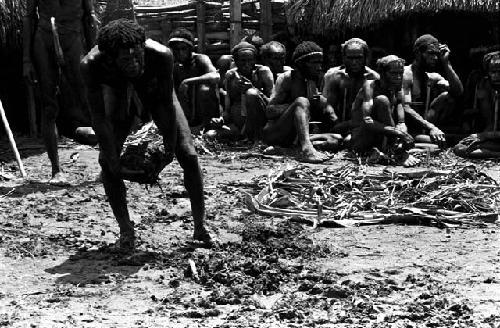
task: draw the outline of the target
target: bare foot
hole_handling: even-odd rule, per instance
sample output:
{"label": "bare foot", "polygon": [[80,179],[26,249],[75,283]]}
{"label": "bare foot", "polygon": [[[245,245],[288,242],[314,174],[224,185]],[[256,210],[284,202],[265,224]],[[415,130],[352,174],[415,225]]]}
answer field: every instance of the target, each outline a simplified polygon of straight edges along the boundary
{"label": "bare foot", "polygon": [[201,227],[203,228],[199,228],[195,229],[193,236],[193,239],[196,241],[202,242],[203,246],[210,248],[214,246],[215,242],[214,241],[205,227]]}
{"label": "bare foot", "polygon": [[54,174],[50,180],[47,182],[51,185],[58,186],[69,186],[70,184],[67,179],[67,178],[66,174],[62,172],[57,172],[59,173]]}
{"label": "bare foot", "polygon": [[321,163],[328,160],[329,156],[314,149],[314,147],[310,147],[303,150],[299,153],[297,160],[301,162],[312,163]]}
{"label": "bare foot", "polygon": [[401,164],[405,167],[412,167],[418,165],[420,162],[421,161],[417,158],[406,152],[402,155],[401,162]]}

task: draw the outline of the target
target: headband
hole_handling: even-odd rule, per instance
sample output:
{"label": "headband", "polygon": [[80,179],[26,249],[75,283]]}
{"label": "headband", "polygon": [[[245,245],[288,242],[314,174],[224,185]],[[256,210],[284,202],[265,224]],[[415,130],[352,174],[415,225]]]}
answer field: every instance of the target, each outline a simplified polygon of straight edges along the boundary
{"label": "headband", "polygon": [[319,55],[323,56],[323,53],[319,51],[313,51],[315,52],[311,52],[303,55],[295,59],[294,62],[296,62],[296,63],[308,57],[315,55]]}
{"label": "headband", "polygon": [[192,47],[194,47],[194,46],[193,42],[185,38],[179,37],[172,37],[168,42],[169,46],[171,43],[178,42],[179,42],[187,44]]}

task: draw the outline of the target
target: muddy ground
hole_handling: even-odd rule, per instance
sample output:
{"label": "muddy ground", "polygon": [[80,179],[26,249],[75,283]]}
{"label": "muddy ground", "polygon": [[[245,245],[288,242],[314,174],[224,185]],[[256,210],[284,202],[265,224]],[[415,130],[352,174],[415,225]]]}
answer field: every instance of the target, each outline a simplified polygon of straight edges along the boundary
{"label": "muddy ground", "polygon": [[[0,327],[474,327],[500,327],[500,249],[498,224],[486,224],[472,228],[440,229],[436,227],[387,225],[350,228],[316,228],[290,222],[287,218],[265,217],[249,213],[243,204],[241,191],[257,193],[254,181],[282,163],[295,163],[294,159],[248,156],[245,149],[225,150],[199,156],[204,172],[209,227],[221,242],[215,249],[194,249],[191,244],[192,223],[187,195],[181,185],[182,172],[175,161],[162,172],[160,186],[147,187],[127,182],[129,205],[140,238],[138,251],[131,255],[117,255],[110,246],[117,238],[118,229],[110,210],[101,184],[95,181],[99,173],[96,149],[62,141],[60,156],[73,184],[69,187],[54,187],[44,183],[49,177],[49,162],[38,140],[17,138],[30,180],[7,179],[10,173],[20,176],[5,139],[0,144],[0,158],[4,178],[0,178]],[[496,162],[487,162],[486,171],[498,180],[500,169]],[[197,276],[190,270],[189,259],[195,263]],[[327,165],[342,165],[344,160],[334,160]],[[376,165],[369,170],[381,170]]]}

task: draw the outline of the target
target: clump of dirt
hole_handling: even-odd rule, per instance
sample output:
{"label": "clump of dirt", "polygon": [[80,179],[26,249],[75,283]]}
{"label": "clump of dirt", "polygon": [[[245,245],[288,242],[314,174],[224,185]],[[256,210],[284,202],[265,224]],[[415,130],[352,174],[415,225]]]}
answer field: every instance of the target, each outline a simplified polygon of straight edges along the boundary
{"label": "clump of dirt", "polygon": [[240,304],[243,298],[256,294],[268,295],[278,292],[283,285],[295,279],[296,275],[303,270],[303,263],[309,259],[317,259],[331,255],[331,251],[326,247],[314,243],[312,239],[304,234],[304,229],[299,225],[290,222],[286,222],[273,227],[257,224],[246,226],[242,234],[242,243],[230,243],[216,249],[209,254],[194,254],[194,260],[199,271],[199,277],[200,283],[213,289],[210,300],[218,304]]}

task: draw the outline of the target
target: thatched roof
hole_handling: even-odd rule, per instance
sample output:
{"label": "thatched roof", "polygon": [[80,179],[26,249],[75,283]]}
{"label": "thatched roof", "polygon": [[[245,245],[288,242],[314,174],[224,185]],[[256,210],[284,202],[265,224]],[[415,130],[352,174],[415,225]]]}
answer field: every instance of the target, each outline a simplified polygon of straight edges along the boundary
{"label": "thatched roof", "polygon": [[402,16],[419,13],[423,14],[444,11],[455,11],[485,13],[500,12],[500,0],[289,0],[286,6],[287,22],[301,29],[315,35],[325,35],[342,32],[348,29],[352,30],[362,28],[366,28]]}
{"label": "thatched roof", "polygon": [[20,44],[21,40],[22,23],[22,19],[25,11],[25,1],[15,0],[0,0],[0,48],[11,47]]}

